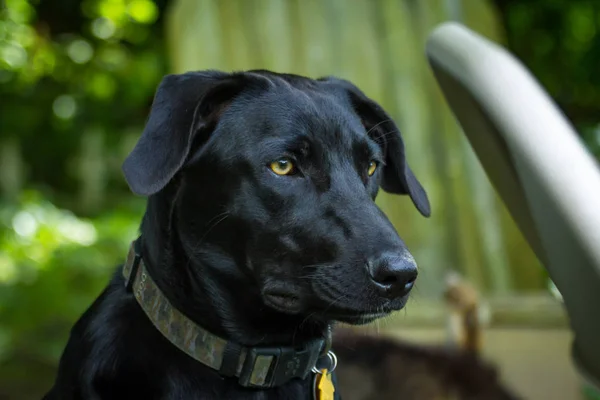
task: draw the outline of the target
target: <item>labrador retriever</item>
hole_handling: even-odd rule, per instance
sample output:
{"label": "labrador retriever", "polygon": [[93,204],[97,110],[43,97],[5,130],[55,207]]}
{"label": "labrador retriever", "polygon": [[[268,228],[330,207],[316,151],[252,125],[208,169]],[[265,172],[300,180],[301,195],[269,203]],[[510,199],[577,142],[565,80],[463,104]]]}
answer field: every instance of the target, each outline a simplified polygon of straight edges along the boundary
{"label": "labrador retriever", "polygon": [[409,167],[400,131],[385,110],[350,82],[334,77],[315,79],[263,70],[229,73],[210,70],[165,76],[158,87],[143,135],[123,164],[124,176],[134,194],[147,196],[147,206],[140,230],[123,267],[119,267],[107,287],[73,327],[61,360],[55,384],[45,398],[66,400],[83,399],[276,399],[341,398],[335,380],[335,354],[331,350],[331,325],[336,321],[363,325],[404,307],[417,275],[416,263],[392,225],[374,201],[380,187],[387,192],[409,196],[421,215],[430,216],[428,196]]}

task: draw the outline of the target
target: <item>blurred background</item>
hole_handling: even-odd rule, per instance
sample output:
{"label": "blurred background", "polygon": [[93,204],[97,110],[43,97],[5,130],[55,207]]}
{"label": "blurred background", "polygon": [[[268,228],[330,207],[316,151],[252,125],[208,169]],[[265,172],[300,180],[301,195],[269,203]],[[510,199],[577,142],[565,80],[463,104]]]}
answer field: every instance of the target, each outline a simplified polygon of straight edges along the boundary
{"label": "blurred background", "polygon": [[263,68],[312,76],[337,75],[352,81],[392,113],[404,135],[411,165],[429,193],[434,215],[427,221],[416,212],[408,199],[384,195],[378,199],[420,264],[419,284],[408,308],[382,327],[401,337],[432,342],[442,340],[446,312],[440,299],[447,271],[458,271],[482,292],[489,310],[485,354],[500,365],[507,381],[531,399],[578,399],[582,391],[569,360],[570,333],[560,302],[550,294],[548,278],[502,205],[434,83],[423,53],[426,37],[433,27],[446,20],[456,20],[506,47],[524,62],[572,121],[591,152],[600,158],[600,2],[565,0],[71,0],[5,0],[0,3],[0,399],[38,399],[50,386],[71,326],[101,291],[116,265],[124,259],[129,242],[135,238],[146,201],[129,193],[119,167],[141,132],[158,82],[165,73],[211,68],[229,70]]}

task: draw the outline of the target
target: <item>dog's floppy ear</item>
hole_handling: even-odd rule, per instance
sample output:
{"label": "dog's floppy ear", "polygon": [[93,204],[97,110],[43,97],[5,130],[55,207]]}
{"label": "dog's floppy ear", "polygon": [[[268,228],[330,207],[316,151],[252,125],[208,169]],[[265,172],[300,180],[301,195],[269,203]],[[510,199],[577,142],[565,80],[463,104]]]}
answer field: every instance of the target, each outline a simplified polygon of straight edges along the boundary
{"label": "dog's floppy ear", "polygon": [[129,187],[135,194],[149,196],[164,188],[185,163],[195,136],[201,129],[210,129],[230,100],[243,89],[243,81],[240,76],[216,71],[203,71],[169,75],[164,77],[157,89],[146,125],[139,141],[124,162],[122,168]]}
{"label": "dog's floppy ear", "polygon": [[333,77],[326,77],[321,80],[344,90],[347,94],[354,110],[361,119],[368,133],[382,148],[385,158],[381,186],[386,192],[398,194],[408,194],[416,207],[423,216],[430,217],[430,204],[426,192],[412,171],[407,163],[404,144],[399,129],[391,118],[379,104],[369,98],[359,89],[349,81]]}

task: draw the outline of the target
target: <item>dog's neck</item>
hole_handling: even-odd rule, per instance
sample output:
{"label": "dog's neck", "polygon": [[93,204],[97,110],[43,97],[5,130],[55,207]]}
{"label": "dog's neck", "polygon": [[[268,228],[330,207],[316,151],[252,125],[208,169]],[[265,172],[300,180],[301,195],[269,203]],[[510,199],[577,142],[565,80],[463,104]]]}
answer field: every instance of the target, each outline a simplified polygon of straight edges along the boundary
{"label": "dog's neck", "polygon": [[203,328],[225,339],[234,341],[244,346],[297,345],[326,336],[331,322],[320,320],[303,315],[288,315],[267,308],[262,301],[255,283],[250,276],[242,274],[232,276],[218,273],[232,265],[207,265],[191,259],[182,247],[177,228],[172,217],[172,200],[168,193],[162,192],[149,198],[141,229],[144,240],[142,252],[148,271],[162,292],[173,306]]}

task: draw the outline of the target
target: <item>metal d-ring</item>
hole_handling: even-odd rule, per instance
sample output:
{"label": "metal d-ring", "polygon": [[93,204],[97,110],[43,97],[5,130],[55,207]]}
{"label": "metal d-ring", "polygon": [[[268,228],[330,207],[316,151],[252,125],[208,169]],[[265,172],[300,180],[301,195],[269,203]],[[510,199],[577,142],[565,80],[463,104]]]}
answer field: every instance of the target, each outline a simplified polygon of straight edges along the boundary
{"label": "metal d-ring", "polygon": [[[336,368],[338,363],[337,357],[333,351],[329,350],[327,353],[327,357],[329,358],[331,367],[327,369],[328,373],[329,373],[333,372]],[[315,366],[313,367],[312,368],[312,372],[313,372],[317,374],[322,374],[322,371],[320,370]]]}

